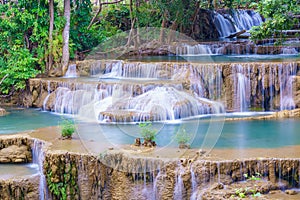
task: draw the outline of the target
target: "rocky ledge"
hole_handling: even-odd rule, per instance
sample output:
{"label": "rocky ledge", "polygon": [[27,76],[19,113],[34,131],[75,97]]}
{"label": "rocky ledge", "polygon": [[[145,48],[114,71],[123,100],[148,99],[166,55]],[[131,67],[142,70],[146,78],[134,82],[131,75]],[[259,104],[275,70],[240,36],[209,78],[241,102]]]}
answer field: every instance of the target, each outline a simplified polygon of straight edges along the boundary
{"label": "rocky ledge", "polygon": [[4,115],[8,114],[6,110],[5,109],[0,107],[0,116],[4,116]]}
{"label": "rocky ledge", "polygon": [[7,200],[17,199],[30,200],[36,200],[40,199],[39,196],[39,190],[40,176],[38,175],[34,175],[32,176],[15,178],[13,179],[0,179],[0,199]]}
{"label": "rocky ledge", "polygon": [[[287,190],[285,195],[296,196],[299,194],[292,189],[299,186],[300,158],[254,158],[227,160],[222,160],[218,161],[211,158],[203,157],[199,152],[189,156],[178,157],[174,158],[163,158],[151,155],[152,152],[131,154],[126,151],[108,150],[98,155],[94,155],[90,153],[71,152],[63,149],[63,147],[59,150],[47,145],[42,145],[43,141],[37,140],[41,144],[38,149],[32,147],[36,140],[28,136],[17,135],[13,136],[1,136],[0,144],[1,150],[10,154],[14,155],[14,150],[22,150],[26,144],[31,151],[45,152],[45,158],[43,162],[43,172],[46,178],[47,185],[49,192],[49,199],[151,199],[189,199],[194,196],[197,199],[226,199],[231,198],[236,199],[246,197],[250,198],[254,195],[263,195],[267,199],[270,194],[280,190]],[[9,186],[5,182],[5,188],[13,187],[15,192],[10,194],[6,193],[3,199],[9,195],[19,198],[21,193],[25,200],[31,196],[36,198],[39,193],[37,189],[35,194],[32,192],[33,184],[28,182],[29,189],[20,184],[25,184],[27,180],[15,182],[11,181]]]}
{"label": "rocky ledge", "polygon": [[27,138],[22,136],[18,137],[14,136],[2,136],[0,139],[0,163],[27,163],[32,161],[32,157],[31,148],[32,141],[31,140]]}

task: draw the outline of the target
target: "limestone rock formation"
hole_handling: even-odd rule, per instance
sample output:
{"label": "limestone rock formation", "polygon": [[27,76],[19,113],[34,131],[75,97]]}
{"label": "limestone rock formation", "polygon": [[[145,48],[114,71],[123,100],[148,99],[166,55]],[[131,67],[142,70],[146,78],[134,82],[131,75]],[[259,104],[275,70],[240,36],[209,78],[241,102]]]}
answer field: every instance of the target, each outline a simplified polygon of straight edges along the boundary
{"label": "limestone rock formation", "polygon": [[[266,110],[288,110],[300,107],[300,79],[296,74],[300,64],[299,62],[286,62],[280,63],[276,62],[264,63],[223,63],[219,64],[213,63],[209,64],[181,63],[155,63],[147,64],[136,62],[114,61],[83,61],[77,64],[79,71],[85,71],[89,74],[93,71],[111,73],[113,67],[119,74],[117,75],[125,78],[140,77],[155,77],[160,80],[155,82],[151,81],[140,84],[136,83],[124,84],[119,87],[117,83],[103,81],[93,83],[73,82],[62,79],[49,80],[45,79],[30,79],[30,91],[32,98],[32,104],[28,106],[39,107],[43,107],[47,110],[53,111],[55,106],[58,112],[66,112],[70,110],[71,102],[63,99],[67,93],[70,99],[98,95],[100,95],[100,99],[109,96],[113,91],[115,87],[118,91],[135,98],[163,85],[165,87],[181,87],[183,92],[212,100],[217,100],[223,102],[227,111],[239,111],[255,109]],[[102,113],[106,113],[109,118],[117,117],[119,121],[130,120],[135,113],[131,110],[118,110],[121,116],[107,110],[101,110]],[[77,112],[80,107],[76,107],[75,110]],[[84,90],[88,92],[84,96]],[[88,100],[86,99],[79,102],[84,102]],[[127,105],[118,105],[122,107]]]}
{"label": "limestone rock formation", "polygon": [[5,115],[8,114],[6,110],[5,109],[0,107],[0,117]]}
{"label": "limestone rock formation", "polygon": [[[45,151],[45,157],[43,169],[46,177],[49,190],[49,198],[54,200],[63,198],[70,199],[172,199],[189,199],[193,196],[194,197],[205,199],[227,199],[231,197],[234,199],[240,198],[239,194],[249,197],[255,193],[264,194],[270,193],[286,187],[286,193],[290,195],[295,194],[290,183],[298,184],[300,170],[300,164],[299,159],[279,158],[266,158],[239,160],[229,160],[217,161],[202,159],[193,159],[193,161],[186,159],[164,159],[149,157],[141,155],[132,155],[116,150],[111,150],[99,156],[88,154],[73,153],[60,150],[40,149],[40,151]],[[0,198],[3,199],[38,199],[39,192],[38,188],[39,176],[31,176],[30,178],[0,181]],[[19,136],[9,137],[5,136],[0,139],[1,154],[10,154],[30,149],[34,139]],[[258,175],[259,179],[249,178]]]}
{"label": "limestone rock formation", "polygon": [[5,148],[2,148],[0,151],[0,163],[26,163],[32,160],[31,152],[28,146],[24,145],[19,146],[15,145],[12,145]]}
{"label": "limestone rock formation", "polygon": [[6,200],[7,199],[21,199],[28,200],[39,199],[39,185],[40,181],[39,179],[39,175],[35,175],[30,177],[24,178],[19,178],[11,180],[10,179],[6,180],[0,180],[0,199]]}

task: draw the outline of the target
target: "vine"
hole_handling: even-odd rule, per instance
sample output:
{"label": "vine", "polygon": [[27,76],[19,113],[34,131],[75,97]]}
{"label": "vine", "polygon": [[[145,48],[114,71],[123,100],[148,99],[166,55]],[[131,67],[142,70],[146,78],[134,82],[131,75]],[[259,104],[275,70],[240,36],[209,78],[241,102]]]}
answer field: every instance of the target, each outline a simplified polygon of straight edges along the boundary
{"label": "vine", "polygon": [[[58,169],[62,171],[57,171],[56,170],[55,175],[50,167],[49,171],[46,174],[47,185],[48,185],[49,190],[53,196],[53,200],[54,199],[66,200],[70,195],[71,199],[72,199],[76,198],[74,197],[79,194],[79,189],[77,183],[77,170],[73,169],[77,166],[70,164],[65,164],[64,167],[60,167],[62,168]],[[69,167],[66,166],[69,165]]]}

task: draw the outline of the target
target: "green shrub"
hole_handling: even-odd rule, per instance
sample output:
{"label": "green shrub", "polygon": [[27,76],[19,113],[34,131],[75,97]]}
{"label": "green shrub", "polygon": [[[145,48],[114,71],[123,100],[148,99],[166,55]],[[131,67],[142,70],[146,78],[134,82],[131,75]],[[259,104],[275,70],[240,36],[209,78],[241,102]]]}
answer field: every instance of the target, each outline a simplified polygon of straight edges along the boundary
{"label": "green shrub", "polygon": [[74,122],[71,120],[65,119],[61,124],[61,131],[62,137],[72,137],[72,135],[75,131],[76,128]]}
{"label": "green shrub", "polygon": [[152,123],[150,122],[146,122],[144,123],[140,123],[139,126],[141,130],[141,135],[144,139],[145,140],[150,141],[154,141],[155,139],[155,137],[157,130],[152,127]]}
{"label": "green shrub", "polygon": [[185,127],[179,127],[181,128],[177,131],[175,131],[175,136],[174,136],[177,143],[180,144],[187,144],[192,139],[192,135],[186,131]]}

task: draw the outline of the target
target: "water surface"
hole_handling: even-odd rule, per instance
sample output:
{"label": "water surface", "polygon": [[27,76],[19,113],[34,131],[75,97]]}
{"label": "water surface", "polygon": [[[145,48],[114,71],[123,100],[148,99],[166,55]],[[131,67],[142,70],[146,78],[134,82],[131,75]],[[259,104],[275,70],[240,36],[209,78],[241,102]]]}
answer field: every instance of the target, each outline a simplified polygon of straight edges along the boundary
{"label": "water surface", "polygon": [[35,175],[39,174],[38,167],[36,164],[0,164],[0,180],[5,180],[15,178],[13,179],[20,178],[24,178],[24,176],[28,176]]}
{"label": "water surface", "polygon": [[16,133],[29,130],[33,130],[39,128],[51,126],[57,126],[62,119],[67,117],[65,117],[55,114],[53,114],[49,112],[43,112],[39,110],[41,109],[36,109],[10,108],[6,108],[6,109],[9,113],[8,115],[2,116],[0,118],[0,134],[7,134]]}
{"label": "water surface", "polygon": [[217,63],[230,63],[234,62],[238,63],[259,62],[291,62],[298,61],[300,58],[300,54],[288,54],[266,55],[253,54],[237,55],[222,55],[212,54],[209,54],[205,55],[185,55],[177,56],[173,55],[165,56],[139,56],[127,58],[126,60],[131,61],[155,62],[187,62],[208,63],[206,62],[212,63],[210,62]]}
{"label": "water surface", "polygon": [[[216,141],[214,148],[231,148],[235,149],[256,148],[276,148],[296,145],[300,145],[300,139],[299,135],[300,125],[300,119],[264,120],[253,120],[227,121],[223,123],[212,121],[211,123],[209,118],[203,118],[205,119],[195,120],[195,119],[183,121],[179,123],[153,123],[153,128],[157,130],[156,139],[157,146],[166,147],[173,147],[178,146],[174,136],[180,129],[184,128],[191,135],[191,146],[194,148],[199,148],[206,147],[207,144],[212,145]],[[133,144],[135,138],[140,137],[140,129],[138,124],[113,124],[79,123],[79,131],[80,137],[84,140],[90,140],[98,142],[101,144],[111,146],[117,146],[123,144]],[[222,130],[219,134],[210,130]],[[203,142],[206,137],[206,143]]]}

